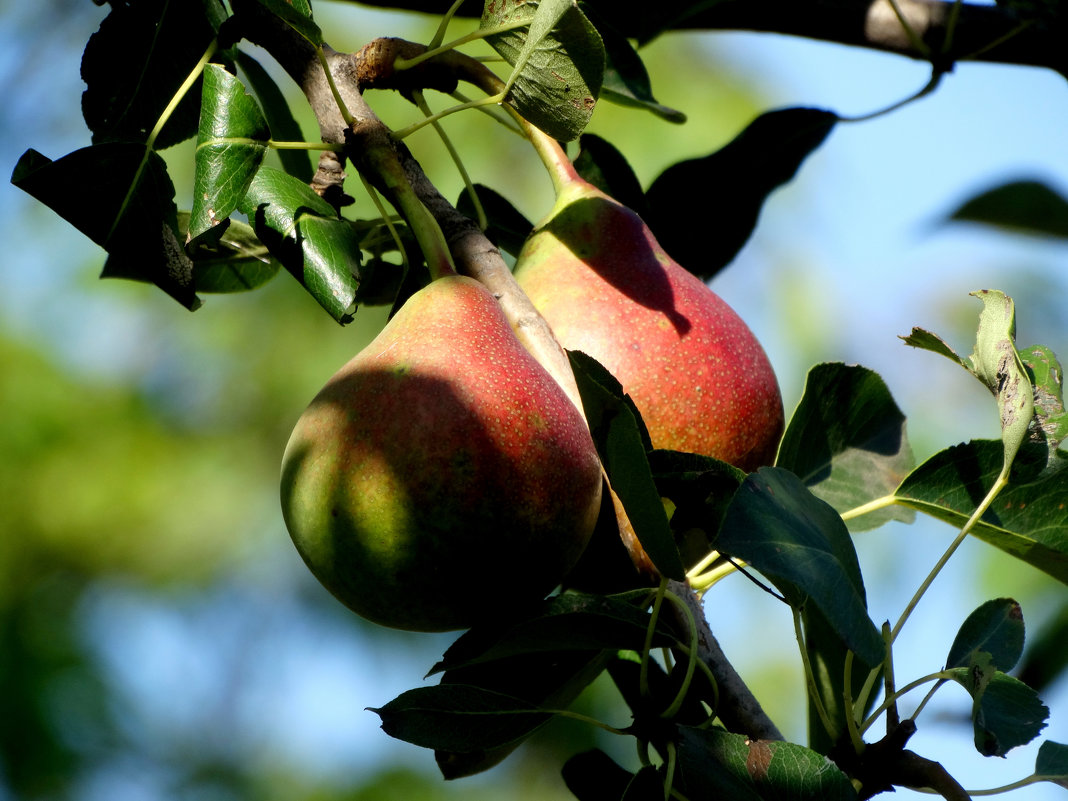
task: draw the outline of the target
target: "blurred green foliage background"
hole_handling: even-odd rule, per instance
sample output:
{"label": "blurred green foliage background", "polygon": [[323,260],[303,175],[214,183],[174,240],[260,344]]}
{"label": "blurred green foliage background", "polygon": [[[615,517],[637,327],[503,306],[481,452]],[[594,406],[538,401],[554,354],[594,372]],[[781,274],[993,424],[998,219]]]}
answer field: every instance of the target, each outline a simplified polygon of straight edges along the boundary
{"label": "blurred green foliage background", "polygon": [[[558,768],[567,756],[589,746],[618,747],[582,724],[557,722],[491,774],[455,785],[441,782],[427,753],[388,740],[367,710],[417,683],[451,638],[388,632],[349,615],[310,578],[288,540],[277,508],[277,468],[290,426],[321,383],[382,326],[384,309],[361,310],[354,325],[339,329],[286,274],[248,295],[213,297],[193,316],[150,287],[96,280],[102,254],[49,212],[5,183],[0,192],[0,231],[5,247],[0,326],[0,799],[226,799],[269,800],[566,799]],[[1066,356],[1063,313],[1065,250],[1055,243],[961,245],[937,285],[880,273],[878,262],[838,273],[851,245],[825,260],[826,216],[857,214],[878,226],[883,198],[855,203],[861,188],[882,191],[860,163],[828,155],[834,137],[797,181],[776,197],[764,217],[784,219],[752,243],[716,287],[751,321],[779,369],[788,409],[797,401],[807,367],[820,359],[860,360],[884,373],[910,417],[919,457],[967,436],[990,436],[996,424],[975,386],[888,341],[914,323],[932,327],[966,347],[976,319],[965,294],[988,276],[1017,298],[1027,339],[1042,339]],[[590,129],[610,139],[631,159],[644,184],[676,159],[707,153],[726,142],[759,111],[785,100],[786,72],[760,74],[760,56],[730,38],[688,36],[655,41],[646,53],[659,99],[688,113],[689,124],[675,128],[640,112],[602,107]],[[73,0],[28,4],[0,0],[0,152],[9,168],[28,146],[54,158],[89,141],[79,114],[79,53],[106,10]],[[710,616],[789,735],[803,736],[799,674],[783,615],[742,581],[709,596]],[[549,210],[552,189],[528,149],[471,112],[447,123],[475,180],[495,186],[534,220]],[[946,580],[958,592],[951,611],[918,628],[914,648],[937,636],[936,652],[977,599],[1013,592],[1039,620],[1063,601],[1063,589],[976,546]],[[897,590],[893,597],[871,592],[887,617],[946,540],[919,526],[869,536],[861,548],[872,585]],[[427,40],[436,23],[416,17],[319,2],[316,16],[335,48],[354,50],[379,34]],[[409,142],[446,196],[457,198],[461,185],[441,146],[426,129]],[[923,71],[879,56],[888,84],[867,85],[872,108]],[[623,725],[610,688],[600,683],[580,701],[586,713]],[[191,150],[182,145],[167,154],[181,199],[191,193]],[[389,123],[411,122],[415,110],[397,98],[375,96],[371,101]],[[874,126],[841,134],[841,152],[850,153],[850,136],[880,136]],[[944,258],[945,239],[915,260]],[[915,236],[894,219],[893,235],[914,243]],[[1050,169],[1063,180],[1068,168],[1064,158]],[[902,552],[920,554],[915,565],[899,563]]]}

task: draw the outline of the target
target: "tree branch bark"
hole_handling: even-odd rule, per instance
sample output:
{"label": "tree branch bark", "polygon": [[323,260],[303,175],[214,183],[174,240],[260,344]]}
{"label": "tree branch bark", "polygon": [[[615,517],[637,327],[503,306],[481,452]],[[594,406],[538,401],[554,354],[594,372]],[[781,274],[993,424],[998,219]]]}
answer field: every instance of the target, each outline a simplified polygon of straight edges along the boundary
{"label": "tree branch bark", "polygon": [[[1021,20],[1008,6],[981,6],[969,3],[961,4],[951,43],[942,54],[955,0],[895,0],[923,47],[917,47],[903,29],[889,0],[722,0],[687,15],[683,2],[648,3],[643,0],[586,0],[589,5],[624,36],[641,40],[662,29],[686,30],[747,31],[787,35],[888,52],[915,59],[929,61],[932,53],[939,54],[939,63],[946,67],[960,61],[992,62],[1047,68],[1068,76],[1068,49],[1065,45],[1063,25],[1021,24]],[[398,7],[440,14],[440,5],[432,0],[362,0],[367,5]],[[464,16],[480,16],[483,3],[469,0],[460,11]]]}

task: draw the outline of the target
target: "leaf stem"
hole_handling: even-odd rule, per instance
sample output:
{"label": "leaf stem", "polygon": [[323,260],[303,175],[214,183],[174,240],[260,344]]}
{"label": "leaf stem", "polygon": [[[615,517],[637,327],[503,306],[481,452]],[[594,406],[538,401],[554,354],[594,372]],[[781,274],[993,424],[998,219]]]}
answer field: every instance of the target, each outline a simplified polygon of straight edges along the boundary
{"label": "leaf stem", "polygon": [[861,505],[848,510],[840,514],[841,518],[846,521],[890,507],[899,502],[895,495],[891,494],[873,500]]}
{"label": "leaf stem", "polygon": [[837,733],[819,693],[810,659],[808,653],[802,628],[801,613],[800,609],[792,608],[795,636],[799,646],[809,697],[826,732],[833,741],[837,738]]}
{"label": "leaf stem", "polygon": [[315,48],[317,58],[325,74],[325,77],[340,114],[347,127],[351,128],[354,122],[354,118],[345,103],[338,89],[324,51],[323,47],[320,45]]}
{"label": "leaf stem", "polygon": [[1002,489],[1008,484],[1009,464],[1005,464],[993,486],[965,524],[959,533],[937,562],[909,602],[893,629],[891,635],[891,641],[895,641],[901,629],[927,590],[955,552],[964,541],[971,530],[993,502]]}
{"label": "leaf stem", "polygon": [[649,672],[649,662],[651,655],[652,642],[660,612],[667,589],[667,579],[662,577],[657,590],[646,631],[641,656],[639,679],[639,691],[642,698],[649,698],[650,690],[648,678]]}
{"label": "leaf stem", "polygon": [[[698,660],[696,656],[698,645],[698,631],[695,619],[692,612],[683,600],[668,590],[666,594],[669,600],[678,607],[689,624],[690,634],[690,651],[687,657],[687,665],[683,680],[675,697],[669,707],[661,713],[661,718],[672,719],[677,715],[683,704],[689,691]],[[665,578],[662,585],[666,588],[667,583]]]}

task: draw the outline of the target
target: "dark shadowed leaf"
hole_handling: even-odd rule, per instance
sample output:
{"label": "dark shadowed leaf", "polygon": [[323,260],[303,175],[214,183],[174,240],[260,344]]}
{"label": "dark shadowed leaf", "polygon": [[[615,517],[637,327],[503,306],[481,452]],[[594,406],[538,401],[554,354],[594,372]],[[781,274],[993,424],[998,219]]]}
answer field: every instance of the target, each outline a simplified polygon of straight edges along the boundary
{"label": "dark shadowed leaf", "polygon": [[[530,612],[520,615],[503,626],[476,627],[463,634],[445,653],[429,674],[545,651],[638,650],[642,648],[650,623],[650,616],[647,609],[652,599],[652,591],[641,590],[621,596],[602,596],[570,591],[535,605]],[[683,637],[661,618],[653,638],[655,647],[671,647]]]}
{"label": "dark shadowed leaf", "polygon": [[[215,36],[213,21],[202,3],[173,3],[166,0],[142,0],[136,3],[115,3],[98,30],[89,40],[83,55],[81,73],[87,87],[82,97],[82,113],[96,143],[111,141],[146,141],[173,97],[196,66]],[[166,148],[196,134],[199,106],[198,83],[182,99],[154,140],[155,148]]]}
{"label": "dark shadowed leaf", "polygon": [[[1059,450],[1047,465],[1048,452],[1044,445],[1030,445],[1021,449],[1015,461],[1009,483],[972,530],[972,534],[1068,584],[1068,455]],[[1003,447],[1000,441],[978,440],[949,448],[934,455],[909,475],[895,493],[900,502],[959,528],[963,526],[985,496],[1002,469]]]}
{"label": "dark shadowed leaf", "polygon": [[[285,97],[269,73],[252,57],[242,51],[237,51],[236,62],[258,100],[274,139],[282,141],[297,142],[304,140],[303,134],[293,115]],[[314,171],[308,150],[286,149],[275,150],[285,171],[306,183],[311,181]]]}
{"label": "dark shadowed leaf", "polygon": [[[787,428],[779,448],[776,464],[797,474],[813,494],[829,503],[841,513],[891,494],[916,464],[906,434],[906,421],[880,375],[866,368],[835,363],[818,365],[810,370],[803,396]],[[912,511],[892,506],[846,521],[851,531],[869,530],[892,519],[911,521]]]}
{"label": "dark shadowed leaf", "polygon": [[625,402],[621,386],[611,374],[593,358],[578,352],[568,353],[592,433],[612,485],[621,500],[642,547],[661,574],[672,579],[683,580],[685,572],[663,505],[651,474],[646,454],[649,449],[648,437],[632,404]]}
{"label": "dark shadowed leaf", "polygon": [[999,670],[1007,672],[1015,666],[1023,650],[1024,636],[1024,622],[1019,604],[1012,599],[1002,598],[986,602],[969,615],[958,632],[949,652],[946,662],[947,669],[967,666],[973,663],[976,652],[982,651],[990,654],[994,666]]}
{"label": "dark shadowed leaf", "polygon": [[194,195],[188,236],[195,239],[227,219],[238,206],[265,157],[271,133],[254,99],[246,93],[240,81],[220,66],[208,64],[204,73],[201,111],[195,159]]}
{"label": "dark shadowed leaf", "polygon": [[[484,31],[501,30],[487,37],[488,42],[511,66],[522,65],[511,88],[508,99],[524,118],[554,138],[567,142],[577,137],[588,124],[601,88],[605,66],[605,51],[598,32],[572,0],[519,0],[511,3],[487,4],[480,24]],[[510,30],[504,29],[517,23],[523,26]]]}
{"label": "dark shadowed leaf", "polygon": [[[459,685],[500,694],[526,702],[533,709],[566,709],[600,675],[614,652],[569,650],[534,652],[449,670],[442,675],[441,685]],[[487,746],[460,744],[452,748],[436,749],[435,759],[444,778],[451,779],[472,775],[487,770],[503,760],[530,735],[539,729],[548,719],[541,716],[524,715],[524,725],[516,728],[508,741],[498,745]]]}
{"label": "dark shadowed leaf", "polygon": [[1047,741],[1042,744],[1037,755],[1035,773],[1047,780],[1068,789],[1068,746],[1054,741]]}
{"label": "dark shadowed leaf", "polygon": [[[598,13],[596,7],[584,1],[580,6],[600,33],[606,51],[606,68],[599,98],[623,106],[645,109],[671,123],[684,123],[687,117],[682,112],[659,103],[654,97],[649,77],[644,64],[628,39],[619,33],[611,22],[617,13]],[[604,9],[611,12],[615,9]]]}
{"label": "dark shadowed leaf", "polygon": [[638,178],[623,155],[608,141],[593,134],[583,134],[580,139],[580,150],[574,161],[574,165],[580,176],[599,189],[642,216],[646,213],[645,198]]}
{"label": "dark shadowed leaf", "polygon": [[757,223],[762,206],[773,190],[792,179],[806,157],[826,139],[838,119],[835,113],[819,109],[791,108],[764,113],[755,120],[732,142],[710,155],[677,163],[663,172],[651,185],[646,194],[649,212],[646,220],[660,244],[681,266],[707,280],[732,261],[749,238]]}
{"label": "dark shadowed leaf", "polygon": [[620,766],[601,750],[596,749],[576,754],[568,759],[561,771],[563,779],[569,791],[580,801],[614,801],[622,799],[635,775]]}
{"label": "dark shadowed leaf", "polygon": [[[154,283],[187,308],[194,309],[201,305],[194,288],[192,263],[185,253],[179,240],[177,210],[174,201],[174,188],[162,159],[155,152],[147,153],[143,144],[110,142],[77,150],[54,162],[33,149],[24,153],[14,169],[11,182],[51,208],[109,254],[101,277],[117,277]],[[72,191],[72,187],[91,192]]]}
{"label": "dark shadowed leaf", "polygon": [[420,746],[437,750],[465,752],[498,748],[521,739],[551,718],[551,714],[540,710],[521,699],[473,686],[454,684],[443,684],[406,691],[383,707],[371,710],[380,716],[383,730],[391,736]]}
{"label": "dark shadowed leaf", "polygon": [[1019,680],[993,668],[992,661],[979,659],[967,667],[954,668],[951,672],[955,681],[962,685],[973,697],[972,715],[975,747],[983,756],[1004,756],[1011,749],[1031,742],[1045,726],[1049,711],[1032,689]]}
{"label": "dark shadowed leaf", "polygon": [[816,604],[846,645],[870,667],[882,663],[884,646],[881,636],[867,614],[865,592],[855,551],[849,533],[837,512],[806,489],[797,476],[781,468],[762,468],[748,476],[733,498],[715,544],[720,551],[749,563],[772,581],[795,607],[811,602]]}
{"label": "dark shadowed leaf", "polygon": [[[514,256],[518,256],[524,242],[533,229],[533,224],[505,198],[494,190],[481,184],[475,184],[474,188],[487,218],[488,226],[485,232],[490,241],[500,249]],[[463,192],[459,197],[456,204],[457,209],[470,218],[478,219],[472,200],[467,192]]]}
{"label": "dark shadowed leaf", "polygon": [[784,742],[752,741],[743,735],[730,733],[717,729],[698,729],[680,726],[676,774],[679,790],[688,798],[722,798],[734,801],[778,801],[785,798],[794,801],[852,801],[857,795],[848,777],[824,755],[795,744]]}
{"label": "dark shadowed leaf", "polygon": [[257,0],[258,3],[278,17],[313,46],[317,47],[322,45],[324,41],[321,29],[312,21],[312,10],[306,0],[295,0],[291,3],[281,0]]}
{"label": "dark shadowed leaf", "polygon": [[662,497],[669,499],[674,507],[670,522],[685,565],[692,566],[702,559],[713,549],[712,542],[719,529],[729,503],[745,477],[746,473],[725,462],[696,454],[653,449],[648,456],[655,483]]}
{"label": "dark shadowed leaf", "polygon": [[1022,180],[1008,183],[986,191],[965,202],[947,217],[947,221],[959,221],[979,223],[1025,234],[1068,238],[1068,199],[1041,181]]}
{"label": "dark shadowed leaf", "polygon": [[239,208],[252,221],[257,237],[266,244],[272,254],[339,323],[345,324],[351,320],[359,281],[360,247],[357,234],[349,222],[338,218],[334,209],[298,178],[264,166],[257,172]]}

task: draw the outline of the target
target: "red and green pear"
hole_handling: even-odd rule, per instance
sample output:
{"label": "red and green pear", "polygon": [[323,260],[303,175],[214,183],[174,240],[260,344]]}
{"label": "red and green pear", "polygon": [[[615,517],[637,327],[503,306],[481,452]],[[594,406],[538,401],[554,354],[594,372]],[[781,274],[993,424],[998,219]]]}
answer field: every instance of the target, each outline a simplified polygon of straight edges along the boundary
{"label": "red and green pear", "polygon": [[375,339],[330,380],[299,419],[284,454],[281,481],[283,515],[295,545],[314,575],[339,599],[363,617],[386,626],[426,632],[464,628],[552,592],[584,550],[597,520],[602,484],[601,464],[584,419],[559,386],[519,343],[492,294],[473,279],[454,275],[437,279],[409,299]]}
{"label": "red and green pear", "polygon": [[714,291],[668,256],[639,216],[581,179],[572,176],[564,185],[551,215],[530,235],[518,259],[515,277],[566,349],[582,351],[600,361],[620,382],[641,412],[654,447],[708,455],[750,471],[773,462],[785,422],[779,385],[764,350],[743,320]]}

